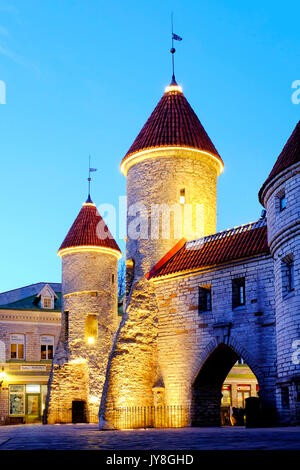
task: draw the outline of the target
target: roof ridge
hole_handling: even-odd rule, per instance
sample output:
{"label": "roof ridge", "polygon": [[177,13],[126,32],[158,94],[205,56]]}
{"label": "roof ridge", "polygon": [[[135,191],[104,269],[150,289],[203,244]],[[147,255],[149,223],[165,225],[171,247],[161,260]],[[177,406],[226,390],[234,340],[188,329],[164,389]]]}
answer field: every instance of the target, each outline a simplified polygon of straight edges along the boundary
{"label": "roof ridge", "polygon": [[186,242],[187,249],[189,244],[203,244],[209,242],[213,240],[219,239],[239,233],[254,229],[259,228],[266,225],[266,218],[260,218],[258,220],[230,228],[202,237]]}

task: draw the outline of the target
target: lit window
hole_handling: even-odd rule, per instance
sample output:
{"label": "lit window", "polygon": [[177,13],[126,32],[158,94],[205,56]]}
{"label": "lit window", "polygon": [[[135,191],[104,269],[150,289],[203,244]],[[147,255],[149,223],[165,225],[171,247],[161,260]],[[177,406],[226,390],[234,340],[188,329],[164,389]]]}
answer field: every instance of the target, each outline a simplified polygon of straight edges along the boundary
{"label": "lit window", "polygon": [[11,353],[10,355],[11,359],[25,359],[25,353],[24,342],[25,344],[24,335],[22,334],[12,334],[10,337],[10,349]]}
{"label": "lit window", "polygon": [[221,406],[231,406],[232,399],[231,398],[231,385],[224,384],[222,387],[222,393]]}
{"label": "lit window", "polygon": [[25,413],[25,386],[23,385],[10,385],[9,388],[9,414],[12,415],[24,415]]}
{"label": "lit window", "polygon": [[93,344],[98,334],[98,328],[97,315],[93,314],[88,314],[86,318],[85,325],[85,336],[90,344]]}
{"label": "lit window", "polygon": [[233,309],[237,307],[245,305],[245,278],[240,278],[232,280],[232,307]]}
{"label": "lit window", "polygon": [[203,287],[199,287],[199,303],[198,307],[199,313],[207,312],[212,310],[212,306],[211,287],[209,286],[201,286]]}
{"label": "lit window", "polygon": [[41,351],[41,360],[49,360],[53,359],[54,339],[54,337],[50,335],[48,336],[44,335],[40,337]]}
{"label": "lit window", "polygon": [[50,309],[51,309],[51,297],[48,297],[44,296],[43,299],[43,308]]}
{"label": "lit window", "polygon": [[183,187],[180,191],[180,204],[185,204],[185,190]]}

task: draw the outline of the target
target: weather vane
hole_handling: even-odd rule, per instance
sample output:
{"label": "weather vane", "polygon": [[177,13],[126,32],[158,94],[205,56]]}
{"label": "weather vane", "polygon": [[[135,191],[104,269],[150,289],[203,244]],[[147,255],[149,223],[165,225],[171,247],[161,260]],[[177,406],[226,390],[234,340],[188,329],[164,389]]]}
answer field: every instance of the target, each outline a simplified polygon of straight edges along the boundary
{"label": "weather vane", "polygon": [[89,154],[89,168],[88,185],[88,198],[87,202],[91,202],[90,192],[91,176],[91,172],[93,172],[97,171],[97,168],[91,168],[91,157]]}
{"label": "weather vane", "polygon": [[172,55],[172,83],[176,84],[175,76],[174,61],[174,55],[176,51],[176,50],[174,47],[174,40],[179,41],[183,40],[181,39],[183,38],[173,32],[173,11],[171,14],[171,26],[172,42],[172,46],[170,50],[170,51]]}

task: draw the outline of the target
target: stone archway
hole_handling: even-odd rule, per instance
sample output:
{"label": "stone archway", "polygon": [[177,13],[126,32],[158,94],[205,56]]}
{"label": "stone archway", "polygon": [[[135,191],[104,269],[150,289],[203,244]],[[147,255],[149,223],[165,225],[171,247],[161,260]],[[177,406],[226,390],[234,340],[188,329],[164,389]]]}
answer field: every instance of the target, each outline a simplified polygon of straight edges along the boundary
{"label": "stone archway", "polygon": [[192,408],[191,412],[192,426],[220,426],[220,409],[222,394],[221,392],[223,383],[228,374],[241,355],[231,346],[220,342],[213,350],[204,361],[200,369],[192,386]]}

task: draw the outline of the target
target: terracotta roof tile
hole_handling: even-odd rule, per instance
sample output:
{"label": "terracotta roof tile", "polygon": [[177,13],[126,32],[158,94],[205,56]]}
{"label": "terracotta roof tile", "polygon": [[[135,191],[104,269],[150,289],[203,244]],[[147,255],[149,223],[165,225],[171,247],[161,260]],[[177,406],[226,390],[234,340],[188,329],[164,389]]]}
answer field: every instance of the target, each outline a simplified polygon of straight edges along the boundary
{"label": "terracotta roof tile", "polygon": [[300,161],[300,120],[294,130],[276,161],[274,166],[268,177],[262,186],[259,192],[259,199],[262,204],[262,194],[265,188],[271,180],[284,170],[291,166]]}
{"label": "terracotta roof tile", "polygon": [[259,221],[231,229],[189,242],[186,242],[184,246],[178,249],[176,253],[161,266],[160,261],[150,272],[148,278],[156,278],[177,273],[193,271],[202,268],[214,266],[236,260],[269,253],[267,238],[267,228],[265,219],[260,219]]}
{"label": "terracotta roof tile", "polygon": [[[84,204],[81,209],[78,215],[64,240],[59,249],[59,251],[66,248],[82,246],[90,246],[110,248],[120,252],[121,251],[105,223],[94,204]],[[101,232],[105,234],[105,238],[101,236]],[[102,227],[101,231],[98,230]]]}
{"label": "terracotta roof tile", "polygon": [[182,146],[206,151],[220,157],[216,149],[196,115],[181,91],[174,90],[165,92],[165,93],[155,108],[151,115],[126,154],[125,158],[129,155],[147,149],[168,146]]}

